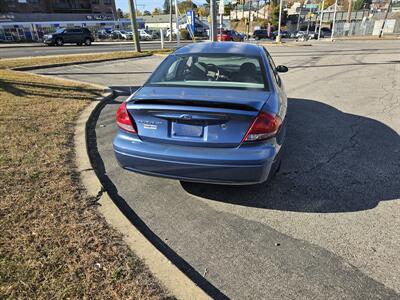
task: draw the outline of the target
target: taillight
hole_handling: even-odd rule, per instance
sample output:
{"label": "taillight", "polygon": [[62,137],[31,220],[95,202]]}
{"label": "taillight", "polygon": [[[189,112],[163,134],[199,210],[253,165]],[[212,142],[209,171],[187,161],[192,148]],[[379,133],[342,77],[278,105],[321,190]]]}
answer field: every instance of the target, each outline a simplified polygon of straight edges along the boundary
{"label": "taillight", "polygon": [[264,140],[274,136],[278,131],[282,123],[281,117],[276,116],[263,112],[261,112],[255,119],[243,139],[243,142]]}
{"label": "taillight", "polygon": [[126,106],[126,102],[123,102],[119,107],[116,113],[116,120],[118,127],[126,131],[133,133],[137,133],[136,127],[127,110]]}

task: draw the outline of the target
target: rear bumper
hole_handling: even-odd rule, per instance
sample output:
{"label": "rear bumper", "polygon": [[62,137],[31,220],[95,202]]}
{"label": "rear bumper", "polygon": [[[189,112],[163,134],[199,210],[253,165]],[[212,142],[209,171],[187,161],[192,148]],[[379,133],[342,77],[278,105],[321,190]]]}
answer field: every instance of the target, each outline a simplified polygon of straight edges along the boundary
{"label": "rear bumper", "polygon": [[257,145],[243,146],[236,148],[215,148],[193,147],[165,144],[161,144],[143,141],[136,136],[120,131],[114,140],[114,152],[117,160],[120,166],[128,170],[149,175],[164,177],[187,181],[221,184],[252,184],[264,182],[268,178],[272,165],[280,148],[273,138],[270,143],[265,143]]}

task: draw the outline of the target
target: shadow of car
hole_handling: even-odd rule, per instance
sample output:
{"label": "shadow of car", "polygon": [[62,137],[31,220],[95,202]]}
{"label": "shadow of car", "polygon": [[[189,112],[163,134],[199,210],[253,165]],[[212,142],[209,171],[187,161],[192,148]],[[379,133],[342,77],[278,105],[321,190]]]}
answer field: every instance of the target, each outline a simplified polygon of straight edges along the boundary
{"label": "shadow of car", "polygon": [[181,182],[182,187],[190,194],[211,200],[220,201],[233,204],[275,210],[320,213],[349,212],[371,209],[377,206],[380,201],[398,199],[400,195],[399,175],[400,171],[400,137],[393,129],[378,121],[364,117],[341,112],[335,108],[317,101],[302,99],[289,99],[288,110],[288,127],[286,141],[286,147],[283,151],[283,162],[280,172],[268,185],[263,184],[250,186],[220,186],[208,184]]}

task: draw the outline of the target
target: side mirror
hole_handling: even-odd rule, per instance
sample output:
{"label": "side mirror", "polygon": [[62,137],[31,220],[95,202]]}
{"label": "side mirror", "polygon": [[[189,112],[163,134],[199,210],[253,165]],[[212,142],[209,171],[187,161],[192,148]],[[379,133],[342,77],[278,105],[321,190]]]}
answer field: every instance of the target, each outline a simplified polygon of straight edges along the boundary
{"label": "side mirror", "polygon": [[283,65],[280,65],[276,67],[276,71],[282,73],[288,72],[288,67],[287,67]]}

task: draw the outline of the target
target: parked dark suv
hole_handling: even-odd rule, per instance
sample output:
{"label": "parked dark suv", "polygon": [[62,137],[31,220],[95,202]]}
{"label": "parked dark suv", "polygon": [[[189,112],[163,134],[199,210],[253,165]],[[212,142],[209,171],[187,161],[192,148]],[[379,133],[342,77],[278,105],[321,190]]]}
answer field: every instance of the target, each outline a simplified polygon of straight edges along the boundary
{"label": "parked dark suv", "polygon": [[268,30],[262,29],[258,30],[255,30],[253,33],[253,37],[257,40],[269,38],[271,36],[268,36]]}
{"label": "parked dark suv", "polygon": [[44,36],[44,43],[50,45],[61,46],[66,43],[73,43],[79,45],[85,44],[89,47],[94,40],[92,35],[90,31],[86,28],[59,28],[55,33]]}

